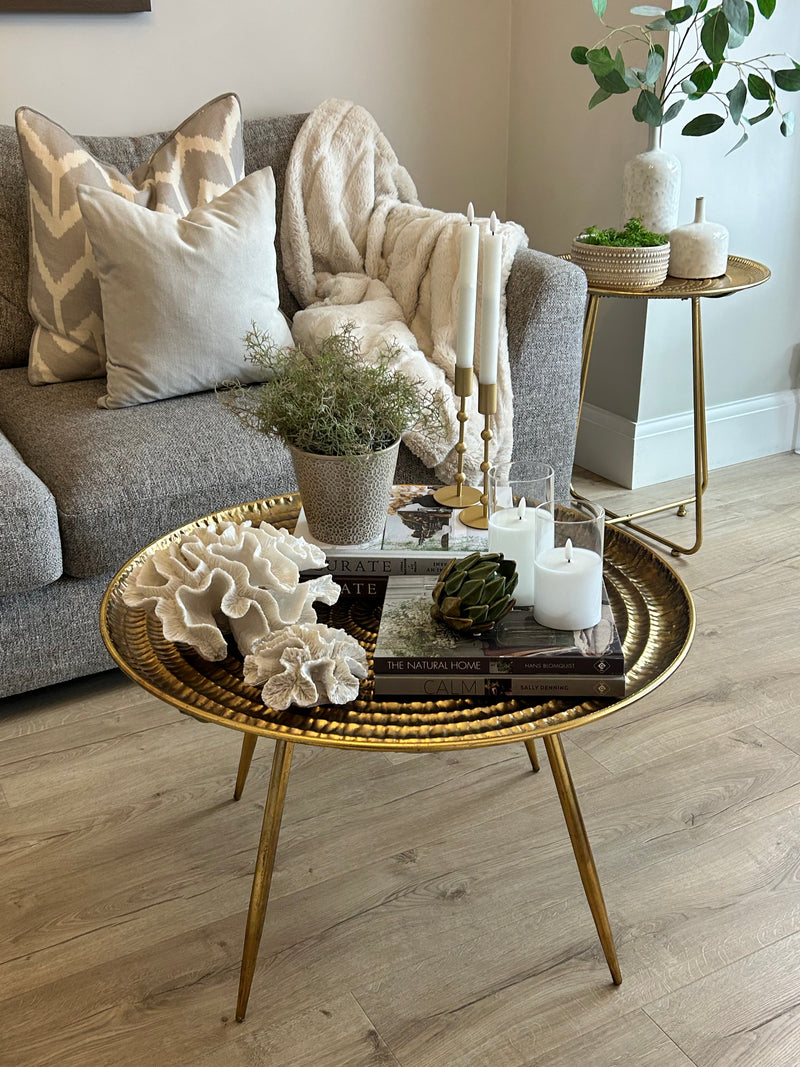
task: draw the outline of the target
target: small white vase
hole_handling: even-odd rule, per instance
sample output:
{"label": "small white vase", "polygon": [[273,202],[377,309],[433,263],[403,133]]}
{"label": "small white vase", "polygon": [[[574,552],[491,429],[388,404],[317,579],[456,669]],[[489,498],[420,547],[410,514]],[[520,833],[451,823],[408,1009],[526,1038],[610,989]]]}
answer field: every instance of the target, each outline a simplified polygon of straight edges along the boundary
{"label": "small white vase", "polygon": [[669,274],[675,277],[687,279],[702,279],[718,277],[726,273],[727,265],[729,236],[728,230],[720,224],[705,220],[705,197],[697,197],[694,222],[678,227],[670,232],[670,251]]}
{"label": "small white vase", "polygon": [[658,233],[667,234],[677,226],[681,173],[680,161],[675,156],[661,149],[661,127],[650,126],[648,146],[646,151],[635,156],[626,163],[623,174],[623,226],[629,218],[638,217],[646,228]]}

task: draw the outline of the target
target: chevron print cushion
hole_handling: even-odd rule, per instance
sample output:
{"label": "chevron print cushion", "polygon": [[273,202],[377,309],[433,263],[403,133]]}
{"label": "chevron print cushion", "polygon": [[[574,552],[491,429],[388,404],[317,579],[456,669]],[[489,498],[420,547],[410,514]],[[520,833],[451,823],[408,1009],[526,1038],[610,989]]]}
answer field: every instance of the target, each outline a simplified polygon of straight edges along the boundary
{"label": "chevron print cushion", "polygon": [[236,184],[244,175],[241,107],[236,94],[226,94],[201,107],[159,146],[150,159],[128,176],[96,158],[63,128],[29,107],[16,110],[17,135],[28,182],[30,234],[29,309],[37,325],[30,344],[28,375],[33,385],[101,377],[105,374],[105,347],[100,286],[77,195],[78,184],[113,191],[126,200],[175,216],[183,216]]}

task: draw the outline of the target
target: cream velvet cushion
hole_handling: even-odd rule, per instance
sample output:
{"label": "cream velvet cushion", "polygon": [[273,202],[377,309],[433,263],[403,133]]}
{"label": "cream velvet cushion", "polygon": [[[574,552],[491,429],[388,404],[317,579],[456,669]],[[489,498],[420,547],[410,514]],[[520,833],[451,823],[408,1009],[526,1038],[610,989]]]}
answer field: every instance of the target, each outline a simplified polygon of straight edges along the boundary
{"label": "cream velvet cushion", "polygon": [[107,191],[79,185],[78,197],[99,275],[106,339],[107,393],[98,399],[99,407],[118,408],[211,389],[224,380],[236,378],[243,382],[263,380],[263,371],[245,359],[243,339],[253,321],[280,346],[291,344],[290,329],[278,306],[275,242],[275,184],[271,167],[253,173],[222,195],[180,217],[152,211]]}
{"label": "cream velvet cushion", "polygon": [[235,94],[227,94],[210,101],[193,114],[159,146],[147,162],[128,175],[95,157],[76,138],[46,116],[26,107],[16,110],[16,128],[27,180],[30,223],[28,305],[36,324],[29,351],[29,381],[41,384],[101,377],[105,372],[105,347],[100,291],[77,197],[78,184],[90,185],[159,212],[181,216],[229,188],[244,177],[244,153],[240,102]]}

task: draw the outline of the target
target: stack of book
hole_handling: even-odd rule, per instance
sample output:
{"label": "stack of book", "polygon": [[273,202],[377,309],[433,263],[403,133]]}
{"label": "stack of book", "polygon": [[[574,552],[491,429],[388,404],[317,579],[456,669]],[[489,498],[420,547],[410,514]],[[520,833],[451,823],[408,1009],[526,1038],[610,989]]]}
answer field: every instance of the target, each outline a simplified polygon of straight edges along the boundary
{"label": "stack of book", "polygon": [[458,511],[438,504],[433,497],[436,485],[394,485],[382,536],[372,543],[352,546],[329,545],[312,538],[302,510],[294,532],[325,550],[329,570],[344,596],[374,599],[383,604],[374,657],[374,692],[376,697],[438,698],[452,695],[476,698],[619,698],[625,694],[624,662],[620,640],[605,590],[601,622],[591,629],[571,632],[548,629],[536,623],[531,608],[516,607],[489,633],[475,638],[456,634],[431,617],[432,593],[438,576],[450,558],[488,551],[488,532],[467,527],[460,520]]}
{"label": "stack of book", "polygon": [[464,557],[474,551],[488,552],[487,532],[466,527],[460,520],[458,511],[437,503],[433,496],[437,485],[394,485],[382,536],[375,541],[362,545],[329,545],[315,539],[310,533],[304,511],[300,512],[294,533],[325,550],[331,576],[341,586],[342,596],[383,598],[388,578],[393,575],[438,575],[451,557]]}
{"label": "stack of book", "polygon": [[436,577],[399,575],[388,578],[374,656],[374,692],[377,697],[426,697],[465,696],[479,699],[574,697],[620,698],[625,692],[624,660],[621,644],[605,588],[601,621],[594,627],[579,631],[552,630],[536,623],[531,608],[514,608],[492,631],[476,636],[458,635],[431,617],[432,593]]}

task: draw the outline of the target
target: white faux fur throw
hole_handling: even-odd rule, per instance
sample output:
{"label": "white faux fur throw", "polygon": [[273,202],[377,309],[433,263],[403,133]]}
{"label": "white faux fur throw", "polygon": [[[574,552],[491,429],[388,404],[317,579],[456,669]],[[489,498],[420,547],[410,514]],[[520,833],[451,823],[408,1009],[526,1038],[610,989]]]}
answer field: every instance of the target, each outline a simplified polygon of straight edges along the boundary
{"label": "white faux fur throw", "polygon": [[[453,394],[461,229],[468,224],[465,216],[426,209],[419,204],[413,182],[369,112],[351,102],[331,99],[318,106],[305,121],[294,144],[287,167],[281,229],[281,244],[285,276],[302,309],[294,318],[294,342],[309,347],[345,323],[353,322],[365,358],[391,340],[399,346],[395,366],[417,381],[442,393],[448,425],[439,441],[413,431],[403,435],[406,445],[447,484],[457,470],[458,400]],[[511,458],[513,413],[505,319],[505,287],[516,250],[528,244],[526,234],[516,223],[499,224],[503,239],[500,342],[498,365],[498,411],[493,421],[492,462],[507,462]],[[464,471],[470,484],[480,485],[484,418],[477,413],[477,375],[468,409]],[[479,264],[477,308],[481,303]],[[485,232],[488,220],[475,220]],[[480,326],[476,330],[477,353]]]}

